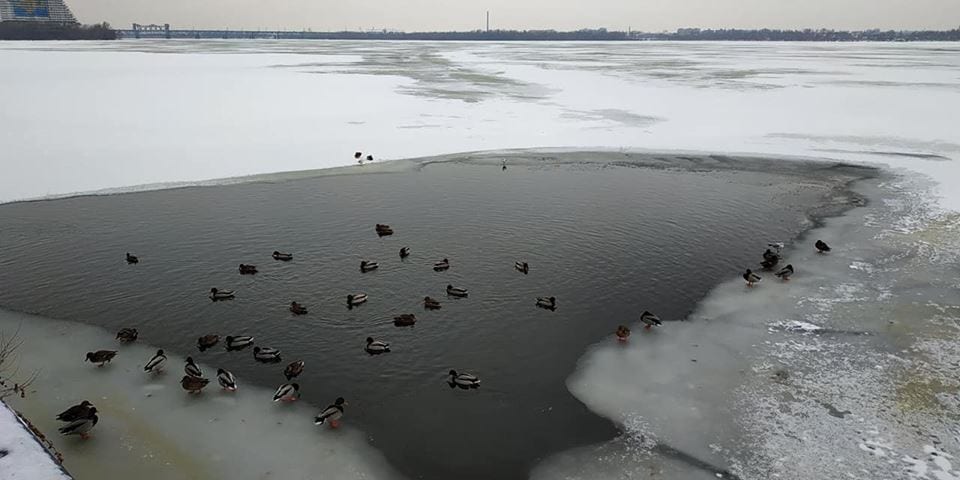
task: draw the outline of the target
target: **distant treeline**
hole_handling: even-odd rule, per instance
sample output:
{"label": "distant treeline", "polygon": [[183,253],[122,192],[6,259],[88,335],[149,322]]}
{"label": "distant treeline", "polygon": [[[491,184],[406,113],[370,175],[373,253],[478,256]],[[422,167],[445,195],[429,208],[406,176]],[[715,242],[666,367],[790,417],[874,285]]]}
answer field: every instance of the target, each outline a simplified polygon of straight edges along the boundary
{"label": "distant treeline", "polygon": [[[140,38],[166,38],[293,39],[367,40],[476,41],[628,41],[651,40],[689,41],[828,41],[832,42],[849,41],[960,41],[960,29],[945,31],[893,31],[869,30],[865,31],[805,30],[680,29],[674,32],[655,33],[614,31],[601,28],[572,31],[538,30],[484,30],[453,32],[348,31],[334,32],[246,30],[180,30],[139,32]],[[137,33],[132,30],[119,30],[121,38],[135,38]]]}
{"label": "distant treeline", "polygon": [[117,33],[106,23],[91,25],[62,24],[38,22],[8,21],[10,22],[0,22],[0,40],[113,40],[117,38]]}

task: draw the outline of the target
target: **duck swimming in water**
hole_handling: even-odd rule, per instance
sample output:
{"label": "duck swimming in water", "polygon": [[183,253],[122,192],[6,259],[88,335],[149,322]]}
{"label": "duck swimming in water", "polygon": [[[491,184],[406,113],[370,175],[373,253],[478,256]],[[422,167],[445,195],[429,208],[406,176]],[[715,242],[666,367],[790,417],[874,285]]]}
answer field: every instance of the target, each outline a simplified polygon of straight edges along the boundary
{"label": "duck swimming in water", "polygon": [[187,357],[186,362],[184,369],[185,372],[188,376],[200,378],[203,377],[202,371],[198,365],[194,361],[191,357]]}
{"label": "duck swimming in water", "polygon": [[220,337],[214,334],[205,335],[198,338],[197,343],[199,351],[203,352],[212,347],[216,345],[219,341]]}
{"label": "duck swimming in water", "polygon": [[367,155],[366,158],[367,161],[370,162],[374,161],[374,159],[373,155]]}
{"label": "duck swimming in water", "polygon": [[403,259],[407,258],[410,254],[410,248],[405,246],[400,249],[399,254],[399,258]]}
{"label": "duck swimming in water", "polygon": [[365,350],[371,355],[383,353],[390,351],[389,343],[384,342],[375,340],[371,337],[367,337]]}
{"label": "duck swimming in water", "polygon": [[262,347],[256,346],[253,350],[254,359],[263,363],[275,363],[281,361],[280,350],[268,347]]}
{"label": "duck swimming in water", "polygon": [[293,259],[293,254],[289,253],[282,253],[278,251],[274,251],[272,255],[272,256],[275,260],[284,261],[289,261]]}
{"label": "duck swimming in water", "polygon": [[467,373],[459,373],[455,370],[450,370],[448,382],[452,389],[455,386],[465,389],[470,388],[478,388],[481,382],[477,376]]}
{"label": "duck swimming in water", "polygon": [[203,378],[186,375],[181,379],[181,387],[189,393],[192,394],[200,393],[204,387],[206,387],[210,380]]}
{"label": "duck swimming in water", "polygon": [[552,311],[556,309],[556,298],[552,296],[550,297],[538,297],[537,299],[536,306],[545,309]]}
{"label": "duck swimming in water", "polygon": [[116,335],[116,339],[122,343],[130,343],[136,341],[138,337],[138,330],[134,328],[121,328]]}
{"label": "duck swimming in water", "polygon": [[468,293],[467,289],[453,286],[448,284],[446,288],[446,293],[451,296],[458,297],[467,297]]}
{"label": "duck swimming in water", "polygon": [[412,326],[416,323],[416,319],[414,314],[401,314],[401,315],[394,317],[394,325],[398,327],[408,326]]}
{"label": "duck swimming in water", "polygon": [[624,342],[628,339],[631,333],[629,328],[623,325],[619,325],[615,333],[619,341]]}
{"label": "duck swimming in water", "polygon": [[742,276],[747,283],[747,287],[753,287],[755,283],[761,282],[762,277],[754,273],[748,268]]}
{"label": "duck swimming in water", "polygon": [[790,277],[793,275],[794,271],[792,264],[788,264],[788,265],[782,268],[782,269],[775,273],[775,275],[784,281],[789,281]]}
{"label": "duck swimming in water", "polygon": [[283,384],[278,388],[273,397],[273,401],[276,402],[280,401],[289,402],[296,401],[300,396],[299,388],[300,388],[298,383],[290,383],[288,384]]}
{"label": "duck swimming in water", "polygon": [[522,262],[519,261],[515,262],[515,268],[519,271],[525,274],[529,274],[529,267],[527,263],[528,262]]}
{"label": "duck swimming in water", "polygon": [[211,288],[210,293],[210,297],[213,301],[230,299],[234,298],[234,290],[220,290],[216,288]]}
{"label": "duck swimming in water", "polygon": [[222,389],[228,391],[232,392],[237,390],[237,384],[234,375],[230,372],[224,369],[219,368],[217,372],[217,376],[218,382]]}
{"label": "duck swimming in water", "polygon": [[243,264],[239,264],[239,272],[241,275],[250,274],[254,274],[258,273],[257,267],[255,265]]}
{"label": "duck swimming in water", "polygon": [[394,231],[389,225],[383,224],[377,224],[375,229],[377,234],[381,237],[384,236],[393,235]]}
{"label": "duck swimming in water", "polygon": [[97,411],[91,402],[84,400],[79,404],[72,406],[66,410],[57,415],[56,419],[63,422],[72,422],[84,418],[88,418]]}
{"label": "duck swimming in water", "polygon": [[139,263],[139,261],[138,257],[127,252],[126,255],[126,262],[129,264],[135,264]]}
{"label": "duck swimming in water", "polygon": [[768,249],[763,253],[763,261],[761,262],[761,266],[766,269],[770,269],[777,265],[780,259],[780,255]]}
{"label": "duck swimming in water", "polygon": [[648,330],[654,326],[658,326],[662,325],[662,320],[656,315],[648,311],[644,311],[640,317],[640,321],[645,324],[644,328]]}
{"label": "duck swimming in water", "polygon": [[147,363],[144,367],[144,371],[147,372],[157,373],[162,371],[162,367],[165,362],[167,358],[164,353],[162,349],[156,351],[156,353]]}
{"label": "duck swimming in water", "polygon": [[290,312],[296,315],[303,315],[308,313],[307,308],[300,304],[294,301],[290,304],[289,308]]}
{"label": "duck swimming in water", "polygon": [[371,271],[376,270],[379,266],[377,262],[368,261],[364,260],[365,261],[361,261],[360,268],[360,272],[365,273]]}
{"label": "duck swimming in water", "polygon": [[429,310],[433,310],[440,309],[441,305],[439,301],[428,296],[424,298],[424,308]]}
{"label": "duck swimming in water", "polygon": [[436,271],[444,271],[450,268],[449,260],[445,257],[444,259],[434,264],[433,269]]}
{"label": "duck swimming in water", "polygon": [[116,355],[118,351],[101,350],[94,352],[87,352],[85,360],[99,365],[96,366],[100,367],[104,366],[105,363],[109,363]]}
{"label": "duck swimming in water", "polygon": [[347,404],[342,397],[338,397],[333,404],[327,407],[315,417],[315,425],[321,425],[328,422],[331,428],[339,428],[339,421],[342,417],[344,413],[344,408]]}
{"label": "duck swimming in water", "polygon": [[821,240],[817,240],[815,244],[815,248],[817,249],[818,253],[824,253],[829,252],[832,250],[831,249],[826,243]]}
{"label": "duck swimming in water", "polygon": [[89,438],[89,433],[98,422],[97,409],[91,406],[90,414],[86,417],[80,418],[58,429],[59,433],[65,436],[74,435],[78,435],[85,440]]}
{"label": "duck swimming in water", "polygon": [[227,336],[225,339],[226,351],[232,351],[239,350],[247,347],[253,344],[254,337],[250,336]]}
{"label": "duck swimming in water", "polygon": [[303,372],[305,365],[305,361],[299,360],[291,363],[286,366],[284,372],[285,377],[288,381],[294,378],[299,376]]}
{"label": "duck swimming in water", "polygon": [[347,302],[348,308],[353,308],[351,307],[357,306],[366,302],[368,297],[366,293],[359,293],[347,295]]}

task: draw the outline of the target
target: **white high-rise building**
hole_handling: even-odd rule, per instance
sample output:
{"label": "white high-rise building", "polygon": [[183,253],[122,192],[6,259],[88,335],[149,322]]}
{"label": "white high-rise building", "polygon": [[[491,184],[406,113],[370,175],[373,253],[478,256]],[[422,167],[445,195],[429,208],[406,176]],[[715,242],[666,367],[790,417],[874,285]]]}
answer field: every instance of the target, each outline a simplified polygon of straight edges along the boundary
{"label": "white high-rise building", "polygon": [[78,23],[72,12],[63,0],[0,0],[0,22],[31,22],[65,24],[74,24]]}

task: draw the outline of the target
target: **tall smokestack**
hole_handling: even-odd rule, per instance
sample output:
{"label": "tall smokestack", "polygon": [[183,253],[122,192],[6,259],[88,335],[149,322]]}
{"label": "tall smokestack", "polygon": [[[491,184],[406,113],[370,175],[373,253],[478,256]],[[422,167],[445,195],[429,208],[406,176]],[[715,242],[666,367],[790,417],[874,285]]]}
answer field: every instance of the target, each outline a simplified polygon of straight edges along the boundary
{"label": "tall smokestack", "polygon": [[490,16],[489,11],[486,11],[486,31],[489,32],[490,28],[490,21],[489,23]]}

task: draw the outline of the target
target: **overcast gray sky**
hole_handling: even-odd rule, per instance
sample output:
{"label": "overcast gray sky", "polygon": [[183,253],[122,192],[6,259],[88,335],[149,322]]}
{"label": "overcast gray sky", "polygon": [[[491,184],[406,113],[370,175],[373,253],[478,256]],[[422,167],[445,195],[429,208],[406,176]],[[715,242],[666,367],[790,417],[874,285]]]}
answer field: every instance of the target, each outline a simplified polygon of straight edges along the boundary
{"label": "overcast gray sky", "polygon": [[66,0],[82,23],[107,21],[119,27],[129,28],[130,23],[169,23],[174,27],[315,29],[320,30],[393,29],[411,31],[436,30],[472,30],[483,26],[485,10],[491,11],[491,28],[522,29],[551,28],[561,30],[601,27],[650,31],[671,30],[681,27],[786,28],[821,27],[843,29],[888,28],[899,29],[946,29],[960,27],[960,0]]}

